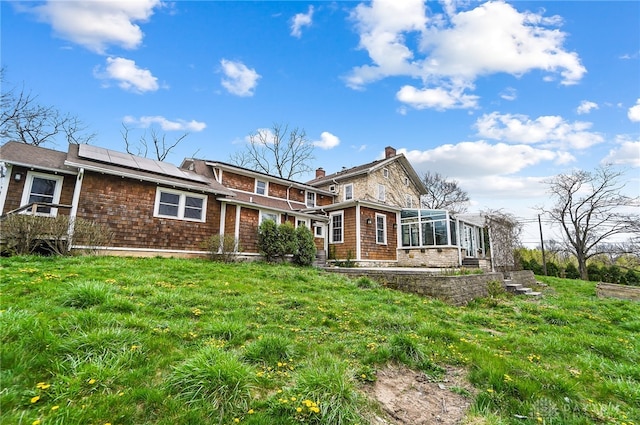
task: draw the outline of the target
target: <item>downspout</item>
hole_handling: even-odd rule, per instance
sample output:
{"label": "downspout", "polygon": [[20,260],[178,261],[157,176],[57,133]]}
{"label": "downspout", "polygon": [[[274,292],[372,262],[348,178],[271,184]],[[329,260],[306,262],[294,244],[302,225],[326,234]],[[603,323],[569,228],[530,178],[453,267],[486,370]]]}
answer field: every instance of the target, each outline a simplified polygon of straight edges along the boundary
{"label": "downspout", "polygon": [[83,179],[84,173],[84,168],[80,168],[76,178],[76,182],[73,195],[72,202],[72,207],[70,211],[69,223],[68,232],[68,241],[67,250],[70,251],[72,247],[72,245],[75,227],[75,223],[77,215]]}

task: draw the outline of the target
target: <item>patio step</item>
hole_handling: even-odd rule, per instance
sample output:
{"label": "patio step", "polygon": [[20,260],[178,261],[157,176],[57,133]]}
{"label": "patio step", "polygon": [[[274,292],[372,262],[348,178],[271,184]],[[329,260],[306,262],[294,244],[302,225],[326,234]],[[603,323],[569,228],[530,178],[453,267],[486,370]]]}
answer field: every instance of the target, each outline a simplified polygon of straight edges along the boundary
{"label": "patio step", "polygon": [[523,295],[531,297],[541,297],[542,293],[537,291],[533,291],[533,288],[526,287],[521,284],[513,283],[509,280],[504,280],[506,290],[517,295]]}

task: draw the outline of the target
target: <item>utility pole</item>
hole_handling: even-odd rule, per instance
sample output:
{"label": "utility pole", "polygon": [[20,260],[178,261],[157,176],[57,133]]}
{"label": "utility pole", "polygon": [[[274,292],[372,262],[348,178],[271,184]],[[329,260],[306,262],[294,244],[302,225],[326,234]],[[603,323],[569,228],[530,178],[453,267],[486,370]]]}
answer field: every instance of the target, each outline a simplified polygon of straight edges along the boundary
{"label": "utility pole", "polygon": [[544,275],[547,276],[547,269],[545,255],[544,243],[542,229],[541,220],[541,216],[542,215],[538,214],[538,218],[540,235],[541,247],[542,255],[542,259]]}

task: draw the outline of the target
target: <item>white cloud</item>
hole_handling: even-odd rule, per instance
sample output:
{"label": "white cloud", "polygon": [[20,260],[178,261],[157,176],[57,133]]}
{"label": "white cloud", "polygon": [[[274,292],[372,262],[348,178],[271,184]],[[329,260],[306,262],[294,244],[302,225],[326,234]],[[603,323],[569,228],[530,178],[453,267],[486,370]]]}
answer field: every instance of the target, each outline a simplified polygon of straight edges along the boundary
{"label": "white cloud", "polygon": [[432,149],[423,151],[399,149],[399,153],[403,153],[418,171],[435,171],[447,176],[453,176],[457,178],[466,178],[495,175],[511,175],[543,161],[554,161],[564,157],[549,149],[539,149],[525,145],[509,145],[504,143],[492,144],[482,141],[477,142],[462,142],[454,145],[450,144],[442,145]]}
{"label": "white cloud", "polygon": [[560,116],[541,116],[533,120],[526,115],[510,114],[501,114],[494,112],[480,117],[474,125],[478,131],[479,136],[510,143],[539,144],[544,148],[585,149],[604,141],[603,137],[597,133],[587,131],[593,123],[578,121],[571,123],[567,122]]}
{"label": "white cloud", "polygon": [[628,118],[633,122],[640,122],[640,98],[636,100],[636,104],[630,108],[629,107],[628,114]]}
{"label": "white cloud", "polygon": [[640,167],[640,140],[636,141],[626,140],[621,140],[618,147],[610,150],[608,155],[600,162],[604,164],[627,165],[633,167]]}
{"label": "white cloud", "polygon": [[151,16],[155,8],[162,5],[161,0],[109,1],[59,1],[49,0],[44,4],[33,8],[32,11],[38,15],[40,19],[50,24],[57,35],[62,38],[83,46],[90,50],[101,54],[105,52],[108,45],[115,45],[127,49],[136,49],[143,40],[143,33],[140,28],[135,22],[146,22]]}
{"label": "white cloud", "polygon": [[310,5],[307,13],[299,13],[295,15],[292,19],[291,26],[291,35],[295,37],[300,38],[302,34],[302,28],[305,27],[311,26],[312,23],[312,19],[314,11],[314,6]]}
{"label": "white cloud", "polygon": [[583,100],[577,109],[577,113],[581,115],[582,114],[586,114],[590,113],[593,109],[598,109],[598,104],[594,102]]}
{"label": "white cloud", "polygon": [[507,87],[507,88],[503,90],[500,94],[501,98],[508,101],[512,101],[517,99],[517,91],[515,88],[511,87]]}
{"label": "white cloud", "polygon": [[[499,1],[488,2],[467,11],[456,12],[454,7],[464,5],[449,1],[446,5],[447,14],[427,17],[425,5],[422,0],[374,0],[370,5],[364,3],[357,6],[351,15],[360,36],[359,47],[368,52],[372,63],[353,68],[345,79],[348,86],[355,89],[362,89],[366,84],[391,76],[405,76],[422,79],[424,87],[421,91],[428,95],[438,94],[443,85],[449,91],[474,87],[474,81],[481,76],[499,73],[507,73],[518,77],[535,69],[548,73],[546,77],[559,75],[563,85],[576,84],[586,71],[576,53],[566,51],[563,47],[565,34],[558,29],[562,19],[556,16],[548,17],[530,12],[518,12],[512,5]],[[442,102],[412,102],[415,107],[442,107]],[[417,39],[419,47],[413,49],[407,39]],[[475,107],[476,101],[466,103],[467,107]],[[413,89],[413,95],[418,94],[419,89]]]}
{"label": "white cloud", "polygon": [[245,97],[253,96],[255,87],[257,86],[257,80],[262,77],[253,69],[249,68],[241,62],[222,59],[220,63],[225,77],[222,79],[221,84],[232,94]]}
{"label": "white cloud", "polygon": [[157,80],[148,69],[138,68],[133,60],[117,57],[110,57],[106,59],[106,66],[104,70],[96,69],[93,74],[98,78],[105,80],[115,80],[120,88],[137,93],[141,93],[159,90],[159,85]]}
{"label": "white cloud", "polygon": [[478,96],[472,95],[464,94],[462,88],[455,88],[451,90],[442,87],[427,89],[418,89],[409,85],[405,85],[397,92],[396,97],[398,100],[411,106],[417,109],[422,109],[431,108],[439,110],[458,108],[473,108],[477,106]]}
{"label": "white cloud", "polygon": [[193,120],[190,121],[179,119],[172,121],[162,116],[141,116],[139,119],[131,116],[125,116],[123,121],[128,124],[133,124],[143,128],[148,128],[155,124],[160,126],[161,129],[165,131],[181,131],[200,132],[206,128],[206,123]]}
{"label": "white cloud", "polygon": [[328,132],[321,132],[321,139],[312,143],[313,145],[322,149],[326,150],[334,148],[340,144],[340,139],[336,136]]}

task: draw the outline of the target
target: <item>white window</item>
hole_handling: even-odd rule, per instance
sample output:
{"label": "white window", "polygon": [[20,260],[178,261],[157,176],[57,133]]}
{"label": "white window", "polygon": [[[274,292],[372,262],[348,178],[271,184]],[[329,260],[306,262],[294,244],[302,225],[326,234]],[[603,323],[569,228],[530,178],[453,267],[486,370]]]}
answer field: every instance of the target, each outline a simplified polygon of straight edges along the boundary
{"label": "white window", "polygon": [[[21,206],[33,203],[44,203],[55,204],[59,203],[63,180],[63,176],[54,175],[34,172],[28,172],[21,201]],[[58,209],[46,206],[39,206],[36,211],[36,215],[50,216],[55,217]],[[30,209],[25,213],[31,213]]]}
{"label": "white window", "polygon": [[384,202],[386,199],[386,189],[385,185],[379,184],[378,185],[378,196],[377,196],[379,201]]}
{"label": "white window", "polygon": [[297,219],[296,222],[296,227],[309,227],[308,220],[302,219]]}
{"label": "white window", "polygon": [[344,186],[344,200],[347,201],[353,199],[354,195],[353,190],[353,184],[348,184]]}
{"label": "white window", "polygon": [[405,207],[408,208],[414,208],[413,205],[413,197],[409,194],[405,194]]}
{"label": "white window", "polygon": [[339,212],[330,214],[330,234],[332,243],[342,243],[344,239],[344,231],[343,233],[344,225],[344,221],[343,212]]}
{"label": "white window", "polygon": [[386,215],[380,214],[376,214],[376,244],[385,244],[385,246],[387,242],[386,233]]}
{"label": "white window", "polygon": [[405,176],[404,181],[405,186],[409,186],[409,179],[410,178],[406,177]]}
{"label": "white window", "polygon": [[323,232],[324,227],[321,225],[317,225],[314,227],[315,231],[315,236],[320,238],[323,237],[324,230]]}
{"label": "white window", "polygon": [[256,181],[255,193],[261,195],[266,195],[267,193],[267,181],[257,180]]}
{"label": "white window", "polygon": [[260,223],[261,223],[266,220],[271,220],[275,222],[277,224],[279,224],[279,215],[276,213],[269,212],[265,211],[261,211],[260,216]]}
{"label": "white window", "polygon": [[387,168],[383,168],[383,177],[386,179],[390,178],[389,177],[389,170]]}
{"label": "white window", "polygon": [[312,208],[316,206],[316,194],[313,192],[307,192],[306,201],[306,205],[307,207]]}
{"label": "white window", "polygon": [[154,216],[159,217],[172,218],[184,220],[206,222],[205,214],[207,197],[202,195],[162,188],[157,188],[156,199],[154,211]]}

